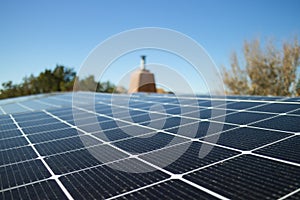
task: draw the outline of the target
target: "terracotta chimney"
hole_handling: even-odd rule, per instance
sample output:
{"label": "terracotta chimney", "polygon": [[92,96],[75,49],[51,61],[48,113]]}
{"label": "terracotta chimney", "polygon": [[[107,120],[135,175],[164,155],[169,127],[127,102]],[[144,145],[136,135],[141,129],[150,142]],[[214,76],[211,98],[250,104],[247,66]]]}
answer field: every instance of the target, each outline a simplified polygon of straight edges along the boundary
{"label": "terracotta chimney", "polygon": [[130,83],[128,93],[144,92],[149,93],[156,93],[156,86],[154,76],[155,75],[148,70],[147,70],[145,64],[146,66],[146,56],[144,55],[141,56],[141,61],[140,68],[133,72],[131,75]]}

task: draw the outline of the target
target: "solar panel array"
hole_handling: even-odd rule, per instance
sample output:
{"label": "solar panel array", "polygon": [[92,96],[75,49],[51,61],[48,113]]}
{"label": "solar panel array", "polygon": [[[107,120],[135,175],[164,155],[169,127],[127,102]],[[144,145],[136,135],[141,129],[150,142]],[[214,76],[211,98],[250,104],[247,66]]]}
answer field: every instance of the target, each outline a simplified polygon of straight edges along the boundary
{"label": "solar panel array", "polygon": [[[136,94],[132,96],[94,93],[94,105],[91,106],[87,100],[87,93],[77,93],[80,102],[74,106],[73,93],[32,96],[28,98],[18,98],[0,101],[0,199],[155,199],[300,199],[300,98],[235,96],[219,97],[202,96],[192,97],[185,96]],[[210,125],[221,125],[221,129],[209,129]],[[208,148],[206,155],[201,156],[199,152]]]}

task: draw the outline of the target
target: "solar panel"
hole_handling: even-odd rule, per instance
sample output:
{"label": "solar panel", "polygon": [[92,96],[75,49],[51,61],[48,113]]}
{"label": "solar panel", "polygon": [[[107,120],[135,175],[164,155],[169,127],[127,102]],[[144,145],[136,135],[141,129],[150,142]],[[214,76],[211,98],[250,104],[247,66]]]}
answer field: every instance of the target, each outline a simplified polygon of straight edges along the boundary
{"label": "solar panel", "polygon": [[0,199],[7,199],[300,199],[300,98],[245,96],[216,96],[200,95],[196,97],[152,94],[136,94],[130,95],[118,94],[78,93],[59,93],[18,98],[0,101]]}
{"label": "solar panel", "polygon": [[298,189],[300,181],[300,171],[299,167],[267,159],[266,159],[251,155],[243,155],[214,166],[188,174],[185,178],[191,181],[213,190],[224,196],[231,198],[252,199],[281,198],[283,195]]}

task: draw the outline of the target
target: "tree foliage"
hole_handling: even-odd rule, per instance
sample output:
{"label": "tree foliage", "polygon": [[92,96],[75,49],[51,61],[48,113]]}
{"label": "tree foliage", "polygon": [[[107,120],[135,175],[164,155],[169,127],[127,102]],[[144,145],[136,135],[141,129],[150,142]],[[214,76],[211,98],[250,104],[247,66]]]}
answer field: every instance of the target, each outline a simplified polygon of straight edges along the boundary
{"label": "tree foliage", "polygon": [[74,90],[79,91],[88,91],[97,92],[110,93],[114,93],[114,92],[118,93],[117,89],[116,91],[116,86],[109,81],[104,82],[100,83],[101,82],[96,82],[94,77],[95,76],[91,75],[85,78],[80,80],[79,80],[77,76],[76,79],[74,86]]}
{"label": "tree foliage", "polygon": [[[47,69],[39,74],[38,76],[31,75],[28,77],[24,77],[22,83],[18,84],[14,84],[10,81],[2,83],[2,88],[0,91],[0,99],[28,95],[44,93],[73,91],[74,81],[79,79],[77,78],[76,73],[73,69],[65,67],[61,65],[57,65],[53,70]],[[94,76],[90,76],[80,81],[80,88],[74,88],[75,90],[94,91],[99,92],[114,92],[115,86],[111,83],[109,81],[101,83],[95,81]]]}
{"label": "tree foliage", "polygon": [[[299,95],[300,89],[300,79],[297,80],[297,69],[300,63],[300,46],[296,37],[292,42],[284,42],[281,49],[277,48],[272,41],[269,41],[263,48],[259,40],[245,41],[243,48],[243,54],[244,58],[243,60],[239,60],[235,51],[232,55],[231,60],[231,70],[223,69],[224,81],[229,94],[244,95],[262,95],[285,96],[290,96],[295,94]],[[244,62],[244,65],[240,64]]]}

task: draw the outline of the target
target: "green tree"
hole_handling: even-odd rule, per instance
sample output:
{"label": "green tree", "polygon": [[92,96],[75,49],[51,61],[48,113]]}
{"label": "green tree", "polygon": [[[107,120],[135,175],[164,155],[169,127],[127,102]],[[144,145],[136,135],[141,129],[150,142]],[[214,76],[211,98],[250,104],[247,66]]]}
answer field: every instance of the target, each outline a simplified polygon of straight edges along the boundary
{"label": "green tree", "polygon": [[65,66],[57,65],[52,74],[53,76],[53,81],[54,81],[52,90],[55,91],[68,91],[72,90],[72,88],[76,74],[73,70],[74,69],[67,68],[63,67]]}
{"label": "green tree", "polygon": [[3,89],[1,89],[0,98],[4,98],[20,96],[25,95],[44,93],[60,91],[72,91],[76,75],[75,71],[71,68],[67,68],[61,65],[57,65],[54,70],[46,69],[37,76],[31,75],[28,77],[23,78],[23,82],[20,84],[14,84],[10,81],[3,83],[2,84]]}
{"label": "green tree", "polygon": [[94,76],[89,76],[84,79],[80,80],[76,75],[75,71],[73,69],[65,67],[62,65],[58,65],[52,70],[46,69],[42,72],[36,77],[32,75],[23,78],[23,82],[20,84],[14,84],[10,81],[2,83],[3,89],[0,90],[0,98],[4,98],[15,97],[25,95],[44,93],[57,92],[72,91],[73,89],[76,91],[80,90],[82,91],[103,92],[107,92],[112,93],[115,89],[115,85],[108,81],[103,83],[96,82]]}
{"label": "green tree", "polygon": [[25,76],[23,79],[23,81],[20,86],[22,89],[21,95],[29,95],[31,94],[30,83],[29,77]]}
{"label": "green tree", "polygon": [[1,96],[3,96],[3,98],[8,98],[13,96],[13,85],[12,81],[10,81],[2,83],[3,90],[2,88],[1,92]]}
{"label": "green tree", "polygon": [[105,81],[107,82],[98,83],[97,89],[96,91],[98,92],[111,93],[115,92],[116,86],[109,81]]}
{"label": "green tree", "polygon": [[38,77],[34,79],[33,78],[33,83],[35,86],[35,93],[47,93],[55,91],[57,91],[57,89],[55,83],[54,77],[51,71],[46,69],[44,72],[40,73]]}
{"label": "green tree", "polygon": [[98,84],[95,80],[94,76],[92,75],[91,75],[87,77],[86,78],[79,81],[79,88],[77,88],[81,91],[90,91],[95,92],[96,88],[97,88],[97,84]]}

